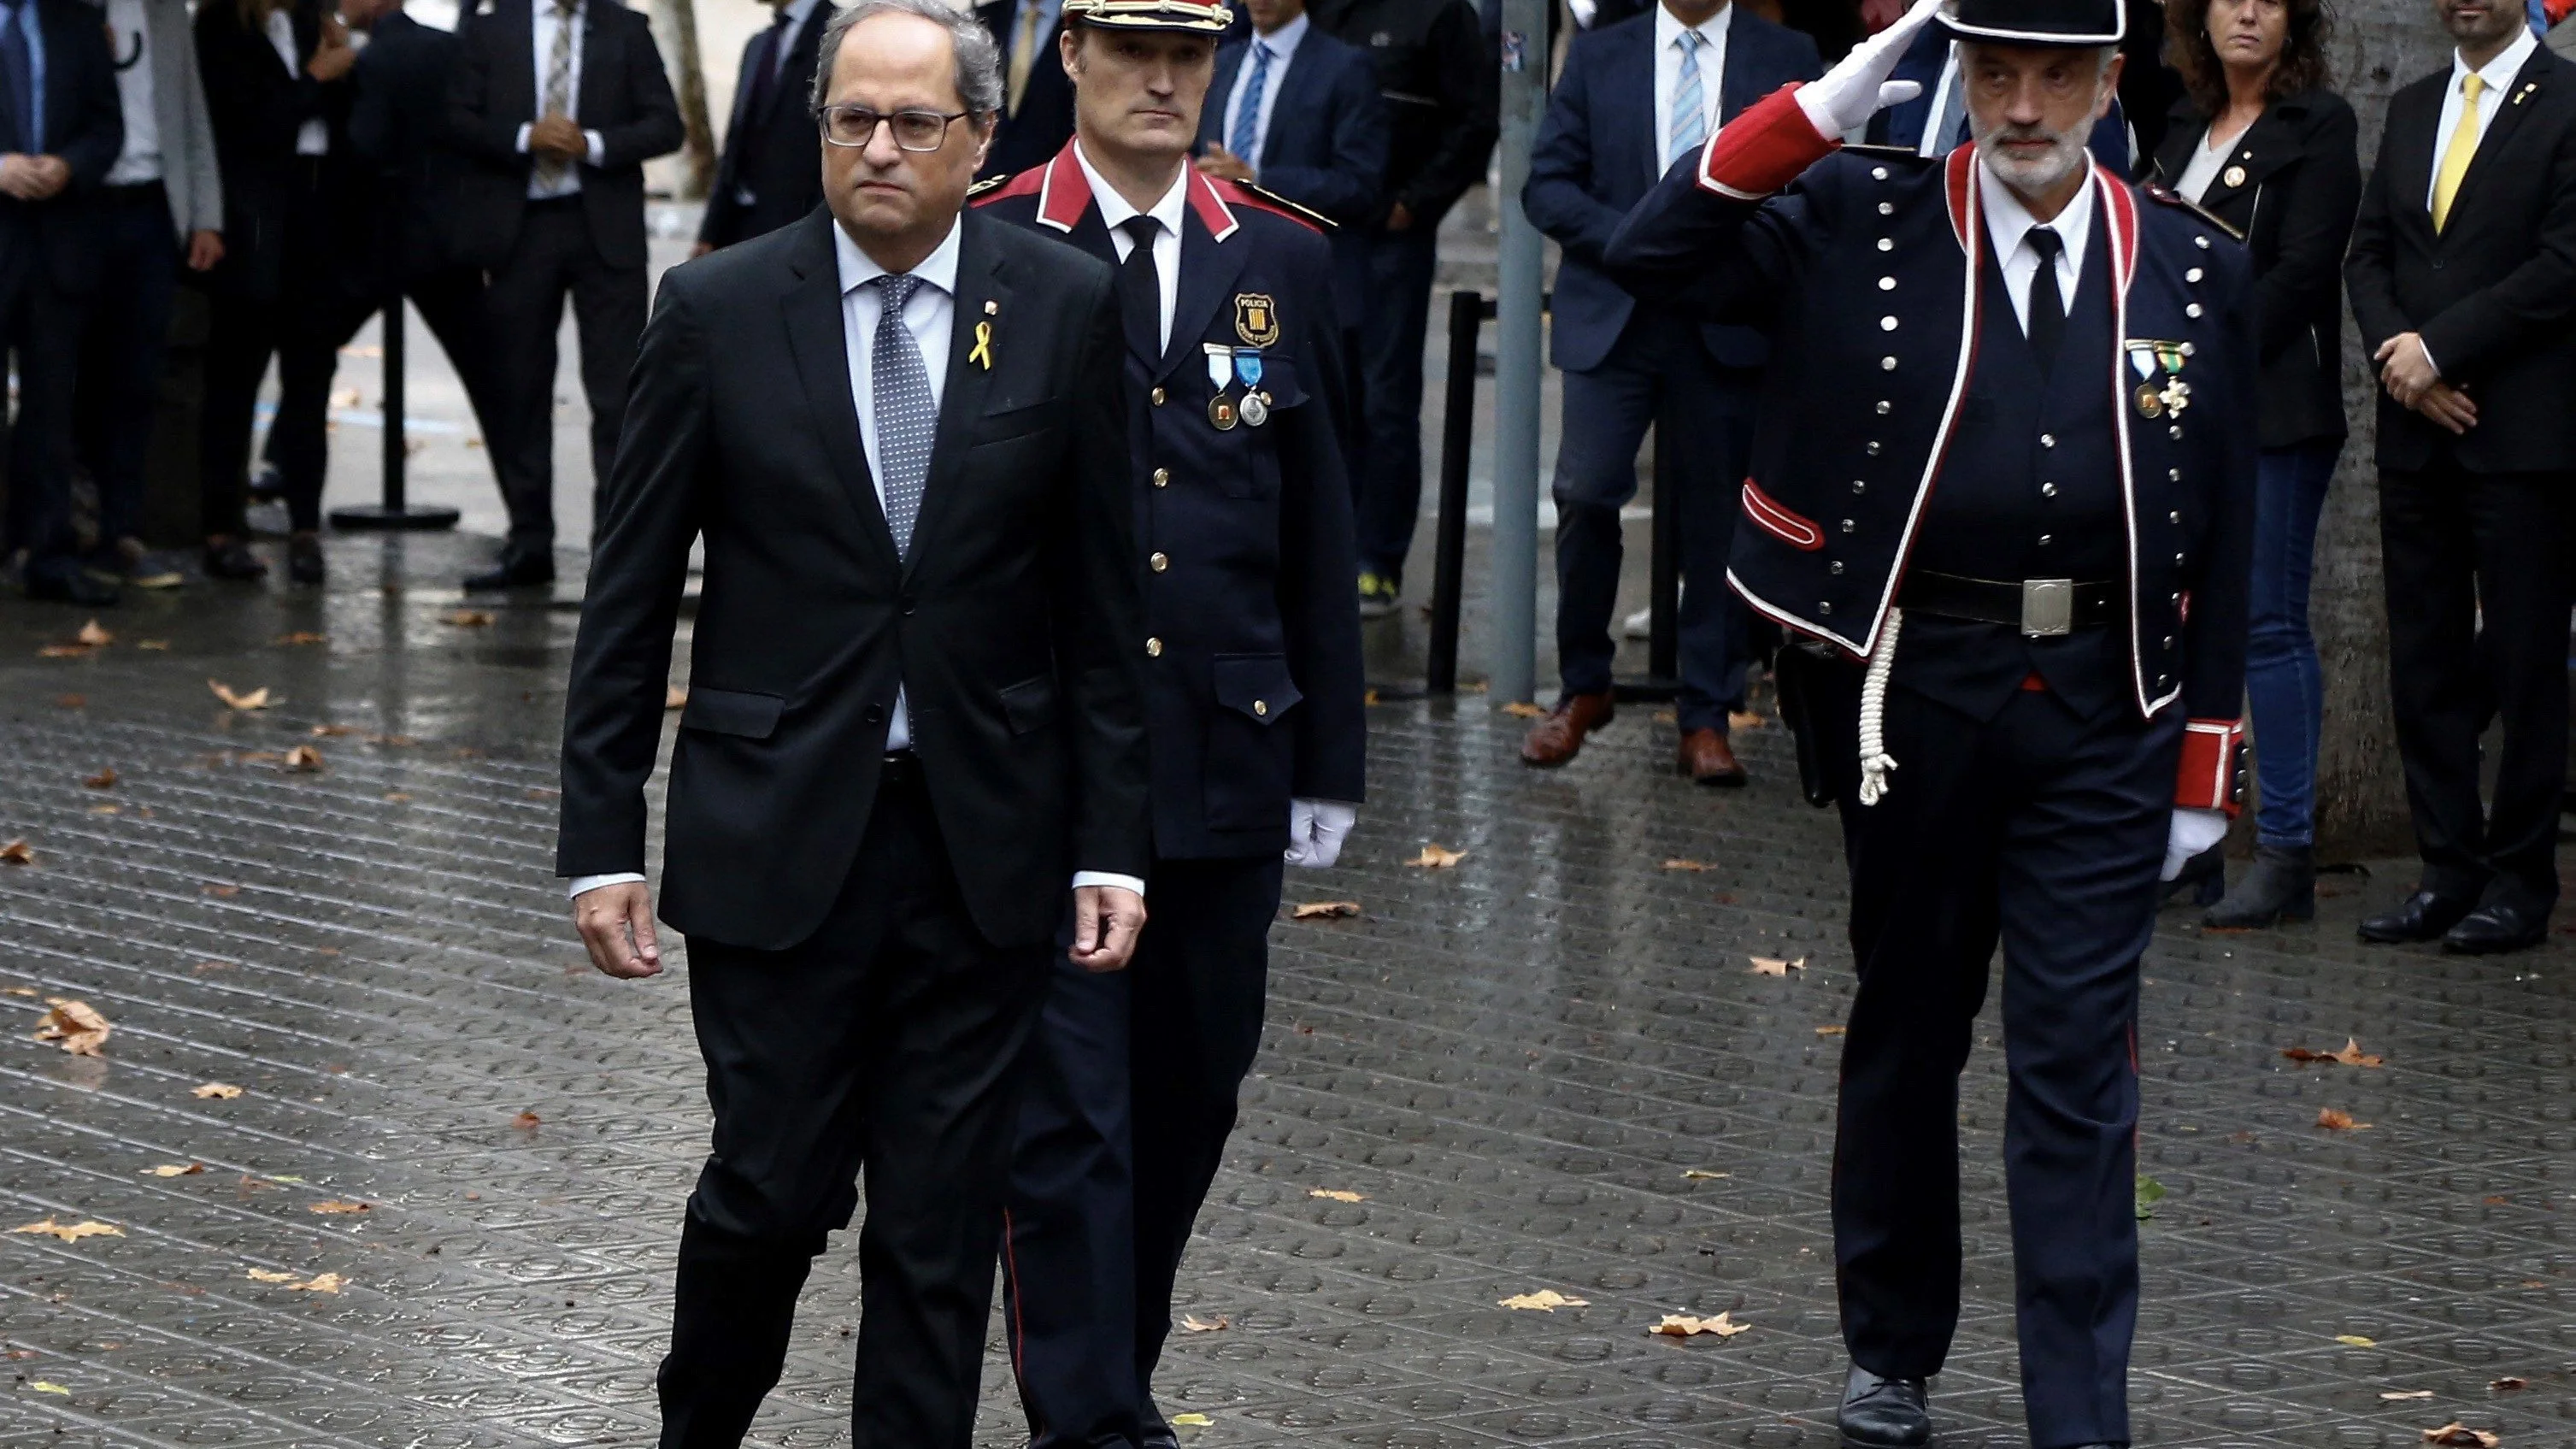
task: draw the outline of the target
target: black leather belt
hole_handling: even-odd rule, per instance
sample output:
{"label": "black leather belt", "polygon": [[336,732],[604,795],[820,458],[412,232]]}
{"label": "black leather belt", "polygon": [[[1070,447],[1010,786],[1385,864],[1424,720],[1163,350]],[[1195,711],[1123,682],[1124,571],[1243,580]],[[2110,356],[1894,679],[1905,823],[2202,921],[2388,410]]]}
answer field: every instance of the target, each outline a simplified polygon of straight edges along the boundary
{"label": "black leather belt", "polygon": [[1915,569],[1905,576],[1896,602],[1907,612],[2011,626],[2030,637],[2050,637],[2071,633],[2074,629],[2104,627],[2120,622],[2125,612],[2125,599],[2118,583],[2109,581],[2045,580],[1995,581]]}

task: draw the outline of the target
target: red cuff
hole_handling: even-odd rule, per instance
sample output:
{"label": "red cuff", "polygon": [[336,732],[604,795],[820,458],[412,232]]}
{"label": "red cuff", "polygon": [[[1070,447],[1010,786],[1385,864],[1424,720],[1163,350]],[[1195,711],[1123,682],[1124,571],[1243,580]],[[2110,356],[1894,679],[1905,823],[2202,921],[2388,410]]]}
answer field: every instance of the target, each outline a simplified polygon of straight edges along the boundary
{"label": "red cuff", "polygon": [[2231,819],[2241,812],[2244,780],[2243,762],[2244,726],[2240,721],[2186,720],[2175,798],[2177,808],[2223,810]]}
{"label": "red cuff", "polygon": [[1699,173],[1699,186],[1739,200],[1757,200],[1779,191],[1819,159],[1840,148],[1840,139],[1821,136],[1794,97],[1800,83],[1793,82],[1768,95],[1726,124],[1705,146]]}

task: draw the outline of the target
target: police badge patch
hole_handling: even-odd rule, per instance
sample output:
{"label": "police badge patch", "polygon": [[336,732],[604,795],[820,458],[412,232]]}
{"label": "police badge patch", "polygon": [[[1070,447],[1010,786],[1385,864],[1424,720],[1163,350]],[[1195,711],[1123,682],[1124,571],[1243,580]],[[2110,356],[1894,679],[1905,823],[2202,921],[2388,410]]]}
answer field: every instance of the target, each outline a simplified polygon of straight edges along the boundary
{"label": "police badge patch", "polygon": [[1273,298],[1269,294],[1247,293],[1236,295],[1234,299],[1236,329],[1239,338],[1247,345],[1258,348],[1267,348],[1276,344],[1280,336],[1280,327]]}

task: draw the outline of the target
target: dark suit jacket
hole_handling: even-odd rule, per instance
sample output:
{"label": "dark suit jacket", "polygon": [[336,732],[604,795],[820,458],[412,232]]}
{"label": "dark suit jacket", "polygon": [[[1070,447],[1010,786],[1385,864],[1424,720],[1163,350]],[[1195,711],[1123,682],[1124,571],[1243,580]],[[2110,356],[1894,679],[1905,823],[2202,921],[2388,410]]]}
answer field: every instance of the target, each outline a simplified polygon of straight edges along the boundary
{"label": "dark suit jacket", "polygon": [[1498,60],[1469,0],[1319,0],[1309,7],[1314,25],[1371,57],[1388,118],[1389,146],[1381,197],[1372,224],[1397,203],[1407,207],[1416,229],[1433,230],[1467,189],[1483,181],[1498,134]]}
{"label": "dark suit jacket", "polygon": [[[892,704],[902,686],[915,750],[968,912],[994,945],[1041,944],[1056,930],[1075,869],[1148,874],[1148,761],[1139,672],[1148,660],[1132,531],[1127,428],[1117,377],[1124,349],[1110,270],[1071,249],[967,212],[941,414],[909,559],[899,559],[870,477],[851,393],[831,214],[810,218],[668,272],[642,342],[588,589],[568,691],[558,872],[569,876],[643,869],[647,782],[661,737],[666,671],[693,539],[705,538],[704,580],[668,795],[662,916],[683,933],[754,949],[785,949],[813,933],[842,889],[873,807]],[[990,322],[989,364],[975,360],[975,328]]]}
{"label": "dark suit jacket", "polygon": [[[1530,221],[1564,249],[1552,300],[1552,360],[1562,369],[1580,372],[1601,366],[1625,329],[1638,301],[1601,270],[1603,248],[1625,215],[1658,181],[1659,119],[1655,113],[1655,23],[1651,13],[1574,37],[1541,128],[1521,202]],[[1731,5],[1718,115],[1721,127],[1758,99],[1792,82],[1815,79],[1822,67],[1812,39]],[[1760,367],[1768,351],[1759,333],[1745,327],[1713,326],[1702,329],[1711,356],[1725,367]]]}
{"label": "dark suit jacket", "polygon": [[[717,172],[710,189],[699,240],[717,248],[771,231],[801,218],[822,203],[819,130],[809,104],[821,33],[833,13],[831,0],[820,0],[787,38],[786,60],[764,105],[753,114],[755,63],[763,59],[765,33],[747,43],[738,73],[734,106]],[[752,199],[747,206],[739,199],[746,190]]]}
{"label": "dark suit jacket", "polygon": [[[2344,436],[2340,271],[2361,189],[2355,114],[2331,92],[2320,90],[2275,100],[2235,143],[2225,166],[2200,205],[2243,234],[2254,265],[2260,375],[2260,442],[2267,448]],[[2152,168],[2157,182],[2176,185],[2207,132],[2208,122],[2187,104],[2175,110]]]}
{"label": "dark suit jacket", "polygon": [[2569,379],[2576,378],[2576,287],[2576,64],[2538,48],[2505,94],[2460,186],[2443,232],[2435,233],[2427,206],[2448,66],[2392,96],[2377,164],[2363,192],[2345,273],[2365,359],[2392,335],[2419,332],[2444,379],[2466,388],[2478,406],[2478,422],[2460,439],[2381,393],[2377,458],[2383,470],[2419,471],[2445,456],[2472,473],[2576,470],[2576,408],[2568,400]]}
{"label": "dark suit jacket", "polygon": [[454,225],[463,164],[450,141],[447,106],[460,46],[456,34],[419,24],[397,10],[376,22],[352,72],[353,91],[347,126],[349,142],[377,190],[375,209],[387,229],[387,250],[401,280],[417,279],[449,267],[455,254]]}
{"label": "dark suit jacket", "polygon": [[[319,44],[321,7],[317,0],[294,0],[290,12],[299,65],[290,73],[263,31],[243,27],[236,4],[212,3],[197,6],[194,36],[223,185],[225,257],[206,279],[210,287],[265,301],[291,287],[299,296],[312,297],[318,288],[354,298],[366,289],[377,237],[364,199],[350,187],[352,158],[347,130],[352,87],[346,79],[321,84],[303,68]],[[283,277],[284,243],[291,210],[306,223],[320,221],[334,232],[321,250],[337,259],[340,268],[331,278]],[[320,213],[293,201],[303,168],[295,151],[301,126],[317,117],[329,128],[331,146],[320,164],[327,203]]]}
{"label": "dark suit jacket", "polygon": [[[1060,20],[1037,37],[1038,49],[1019,111],[1001,117],[981,177],[1005,177],[1046,164],[1072,137],[1074,124],[1072,87],[1058,59]],[[1006,75],[1013,34],[1014,0],[993,0],[975,7],[975,14],[1002,47]]]}
{"label": "dark suit jacket", "polygon": [[[37,13],[46,51],[43,152],[63,159],[72,175],[64,191],[43,201],[27,202],[0,197],[0,276],[13,285],[33,267],[43,267],[55,287],[84,293],[98,280],[92,228],[92,193],[122,149],[123,130],[114,63],[97,9],[78,0],[38,0]],[[15,135],[15,121],[0,115],[0,150],[25,151],[28,144]]]}
{"label": "dark suit jacket", "polygon": [[[612,0],[583,0],[582,64],[573,117],[582,128],[602,134],[603,164],[580,163],[581,199],[600,258],[611,266],[642,267],[647,259],[643,209],[643,161],[677,150],[685,136],[679,110],[645,16]],[[457,148],[468,160],[455,230],[468,261],[487,269],[498,268],[510,254],[525,207],[534,158],[516,148],[519,129],[539,117],[531,0],[499,0],[462,31],[449,120]]]}
{"label": "dark suit jacket", "polygon": [[[1950,37],[1937,26],[1926,26],[1901,58],[1890,79],[1915,81],[1923,89],[1914,99],[1878,111],[1867,125],[1865,136],[1869,144],[1917,148],[1930,121],[1940,76],[1948,55]],[[2088,139],[2088,147],[2098,161],[2124,177],[2131,173],[2134,163],[2127,119],[2122,105],[2117,99]]]}
{"label": "dark suit jacket", "polygon": [[[1259,186],[1328,218],[1338,229],[1333,238],[1335,306],[1347,325],[1356,326],[1365,302],[1367,254],[1362,228],[1373,221],[1386,165],[1389,132],[1373,64],[1366,55],[1310,23],[1273,101],[1258,177]],[[1201,118],[1200,144],[1223,144],[1226,107],[1250,41],[1236,39],[1220,49]]]}

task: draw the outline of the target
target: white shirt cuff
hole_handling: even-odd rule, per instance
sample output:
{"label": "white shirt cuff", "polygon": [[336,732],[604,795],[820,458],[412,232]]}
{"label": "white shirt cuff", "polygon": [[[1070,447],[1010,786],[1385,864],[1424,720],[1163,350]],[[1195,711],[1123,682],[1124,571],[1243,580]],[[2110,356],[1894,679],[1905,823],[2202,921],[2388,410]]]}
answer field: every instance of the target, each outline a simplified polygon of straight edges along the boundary
{"label": "white shirt cuff", "polygon": [[587,144],[587,160],[589,165],[595,168],[604,168],[604,140],[600,131],[586,129],[583,133]]}
{"label": "white shirt cuff", "polygon": [[517,131],[514,143],[515,151],[521,154],[527,154],[531,148],[532,123],[522,123]]}
{"label": "white shirt cuff", "polygon": [[568,893],[569,898],[577,898],[593,890],[612,885],[645,882],[646,878],[643,874],[634,872],[616,872],[576,877],[569,882]]}
{"label": "white shirt cuff", "polygon": [[1107,872],[1079,871],[1073,876],[1071,888],[1077,890],[1090,886],[1104,886],[1121,888],[1134,893],[1141,899],[1145,893],[1145,883],[1142,879],[1128,875]]}
{"label": "white shirt cuff", "polygon": [[2442,380],[2442,368],[2418,333],[2417,339],[2419,348],[2422,352],[2428,365],[2435,374],[2437,381]]}

